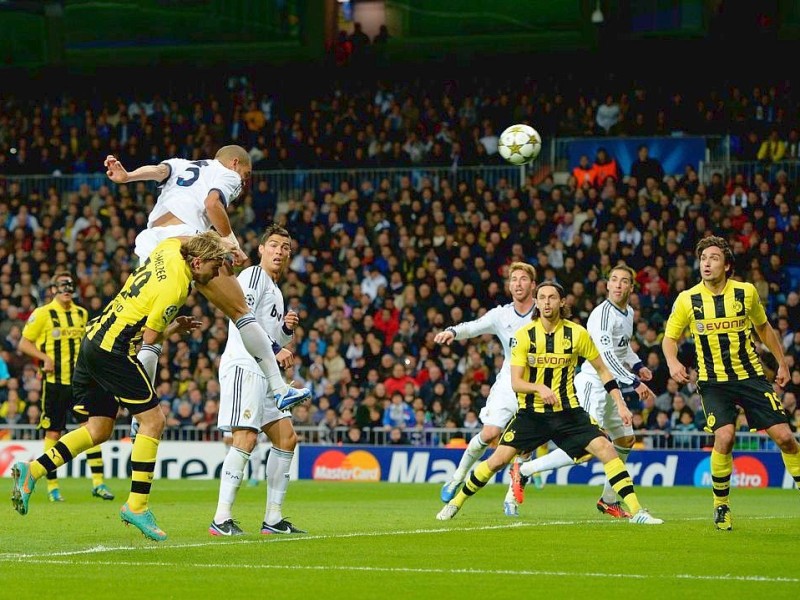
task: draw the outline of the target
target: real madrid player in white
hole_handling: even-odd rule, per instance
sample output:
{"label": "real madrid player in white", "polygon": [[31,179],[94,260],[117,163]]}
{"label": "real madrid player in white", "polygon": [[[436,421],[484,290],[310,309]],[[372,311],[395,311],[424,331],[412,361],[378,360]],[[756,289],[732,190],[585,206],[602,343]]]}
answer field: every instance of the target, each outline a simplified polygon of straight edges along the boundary
{"label": "real madrid player in white", "polygon": [[[534,267],[524,262],[514,262],[508,266],[508,288],[513,300],[510,304],[493,308],[476,320],[454,325],[436,334],[434,339],[436,343],[449,345],[455,340],[467,339],[490,333],[498,336],[504,351],[504,361],[492,387],[486,404],[481,410],[479,417],[483,426],[480,432],[473,436],[461,457],[459,464],[451,479],[442,487],[440,495],[442,501],[446,503],[453,499],[472,468],[481,458],[489,445],[497,441],[505,427],[518,410],[517,396],[511,388],[510,365],[511,343],[517,330],[529,323],[534,304],[533,292],[536,274]],[[504,510],[507,516],[517,516],[518,508],[510,487],[504,502]]]}
{"label": "real madrid player in white", "polygon": [[[209,530],[210,534],[220,536],[242,535],[242,531],[232,514],[232,507],[244,478],[244,471],[257,442],[259,431],[264,431],[272,444],[266,464],[267,490],[266,509],[261,534],[280,534],[305,533],[283,517],[282,508],[289,481],[290,467],[297,442],[297,437],[290,418],[290,412],[279,408],[259,367],[244,346],[238,329],[232,321],[229,326],[229,336],[220,364],[221,399],[218,422],[219,430],[232,433],[232,442],[222,466],[218,505]],[[283,347],[292,340],[294,327],[298,324],[298,314],[290,311],[284,315],[284,300],[278,282],[286,270],[291,252],[291,238],[284,228],[274,224],[268,226],[259,243],[260,264],[246,268],[237,276],[249,305],[260,324],[276,342],[274,349],[279,363],[285,367],[293,362],[292,352]]]}
{"label": "real madrid player in white", "polygon": [[[642,400],[654,395],[644,381],[652,380],[652,374],[630,347],[630,342],[633,332],[633,308],[629,306],[628,301],[634,287],[635,271],[626,265],[618,265],[611,270],[607,284],[608,295],[606,300],[593,309],[587,323],[587,330],[598,349],[602,360],[617,382],[621,389],[634,389]],[[616,404],[606,391],[598,373],[589,361],[585,361],[574,379],[577,396],[581,405],[609,436],[620,459],[625,462],[633,447],[635,439],[632,426],[624,424]],[[565,452],[558,448],[544,456],[521,464],[515,463],[512,467],[512,484],[517,502],[522,502],[524,489],[519,479],[574,464],[573,459]],[[622,507],[612,486],[606,478],[603,494],[596,504],[599,511],[615,518],[631,518],[631,514]]]}
{"label": "real madrid player in white", "polygon": [[[104,161],[109,179],[118,184],[140,181],[157,181],[162,189],[155,205],[148,218],[148,227],[137,235],[134,250],[141,263],[145,262],[157,244],[165,238],[194,235],[214,228],[232,249],[234,264],[241,264],[246,258],[231,227],[226,208],[238,197],[251,174],[251,159],[245,149],[237,145],[221,147],[213,159],[190,161],[178,158],[168,159],[156,165],[144,165],[130,172],[111,154]],[[259,324],[246,304],[244,295],[232,271],[226,265],[215,280],[204,285],[196,284],[198,290],[236,324],[244,344],[266,378],[273,393],[282,396],[279,401],[285,409],[310,397],[308,390],[290,388],[283,379],[275,359],[270,338]],[[138,357],[153,378],[161,349],[160,343],[142,346]]]}

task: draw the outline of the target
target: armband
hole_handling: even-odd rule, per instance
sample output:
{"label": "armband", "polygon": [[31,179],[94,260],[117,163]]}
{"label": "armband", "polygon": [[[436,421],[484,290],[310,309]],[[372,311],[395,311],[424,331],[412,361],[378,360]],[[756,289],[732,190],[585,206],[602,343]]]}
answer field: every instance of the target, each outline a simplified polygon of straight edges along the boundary
{"label": "armband", "polygon": [[612,379],[604,384],[604,387],[607,392],[610,393],[614,390],[619,390],[619,386],[616,381]]}
{"label": "armband", "polygon": [[289,336],[293,336],[293,330],[287,328],[285,324],[282,325],[282,330],[285,334]]}

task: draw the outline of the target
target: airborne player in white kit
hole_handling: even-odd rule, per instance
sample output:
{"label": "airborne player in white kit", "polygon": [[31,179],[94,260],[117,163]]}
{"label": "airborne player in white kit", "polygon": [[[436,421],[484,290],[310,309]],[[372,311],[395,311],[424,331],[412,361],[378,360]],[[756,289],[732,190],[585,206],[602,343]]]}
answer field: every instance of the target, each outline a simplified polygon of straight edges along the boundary
{"label": "airborne player in white kit", "polygon": [[[644,382],[652,379],[652,374],[632,349],[629,344],[633,331],[633,310],[627,303],[633,290],[635,272],[629,266],[619,265],[611,270],[608,282],[608,297],[592,311],[587,323],[587,330],[598,349],[602,359],[621,389],[634,389],[642,400],[654,394]],[[574,380],[577,396],[581,405],[610,437],[623,463],[632,449],[635,440],[632,426],[625,426],[614,402],[607,393],[597,372],[589,362],[585,360]],[[516,501],[521,503],[523,496],[523,479],[532,475],[574,464],[572,458],[561,449],[557,449],[542,457],[522,464],[514,463],[511,472]],[[630,514],[623,508],[607,479],[603,493],[596,506],[600,512],[616,518],[631,518]],[[623,365],[630,365],[630,370]]]}
{"label": "airborne player in white kit", "polygon": [[[108,155],[104,162],[109,179],[119,184],[140,181],[157,181],[162,188],[156,204],[148,218],[148,227],[138,234],[135,243],[135,252],[141,263],[145,262],[156,245],[164,239],[179,236],[190,236],[213,228],[229,243],[235,264],[241,264],[247,258],[231,228],[226,207],[237,198],[251,174],[251,158],[242,146],[231,145],[220,148],[213,159],[190,161],[183,159],[169,159],[155,165],[146,165],[128,172],[114,156]],[[218,276],[208,284],[195,286],[202,294],[236,324],[244,344],[266,378],[273,393],[280,395],[279,403],[282,408],[288,408],[310,397],[310,390],[290,388],[283,379],[272,349],[272,341],[250,311],[241,288],[238,284],[232,270],[225,265]],[[137,357],[153,379],[161,350],[159,344],[143,345]]]}
{"label": "airborne player in white kit", "polygon": [[[508,268],[508,287],[514,302],[490,310],[478,319],[449,327],[437,334],[434,339],[436,343],[449,345],[454,340],[466,339],[490,333],[498,337],[504,349],[504,361],[492,387],[486,404],[479,416],[483,426],[480,432],[472,437],[450,481],[443,485],[440,496],[443,502],[447,503],[455,496],[474,464],[480,460],[489,445],[498,440],[505,427],[518,410],[517,396],[512,389],[510,371],[511,342],[517,330],[529,323],[534,304],[533,294],[536,274],[534,267],[524,262],[514,262]],[[510,488],[504,503],[505,515],[517,516],[518,508]]]}

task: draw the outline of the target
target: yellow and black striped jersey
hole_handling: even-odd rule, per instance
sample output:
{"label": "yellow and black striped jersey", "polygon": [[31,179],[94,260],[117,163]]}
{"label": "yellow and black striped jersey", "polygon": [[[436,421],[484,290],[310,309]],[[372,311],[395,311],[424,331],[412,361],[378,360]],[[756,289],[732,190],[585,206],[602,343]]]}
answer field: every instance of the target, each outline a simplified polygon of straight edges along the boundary
{"label": "yellow and black striped jersey", "polygon": [[98,317],[89,322],[86,337],[103,349],[113,353],[134,355],[145,326],[159,332],[164,331],[183,305],[190,291],[192,276],[190,268],[180,253],[181,241],[175,238],[167,238],[156,247],[145,262],[129,276],[123,288]]}
{"label": "yellow and black striped jersey", "polygon": [[694,339],[698,366],[698,380],[703,381],[718,382],[735,381],[763,376],[763,370],[755,351],[755,347],[751,338],[753,325],[761,326],[768,320],[755,288],[751,283],[728,280],[722,294],[714,295],[702,282],[680,293],[674,304],[665,329],[665,335],[676,341],[688,327]]}
{"label": "yellow and black striped jersey", "polygon": [[516,394],[520,408],[532,408],[536,412],[555,412],[574,409],[580,407],[575,390],[574,376],[579,357],[592,360],[598,357],[599,353],[587,330],[583,327],[571,321],[561,320],[551,334],[546,332],[540,319],[536,319],[516,332],[512,344],[511,365],[525,367],[523,376],[526,381],[545,385],[553,391],[560,401],[554,405],[545,405],[539,394]]}
{"label": "yellow and black striped jersey", "polygon": [[70,309],[65,309],[56,299],[34,310],[23,329],[22,336],[31,342],[41,351],[54,360],[54,371],[44,374],[47,382],[71,386],[72,371],[76,361],[81,340],[85,334],[88,317],[87,309],[72,303]]}

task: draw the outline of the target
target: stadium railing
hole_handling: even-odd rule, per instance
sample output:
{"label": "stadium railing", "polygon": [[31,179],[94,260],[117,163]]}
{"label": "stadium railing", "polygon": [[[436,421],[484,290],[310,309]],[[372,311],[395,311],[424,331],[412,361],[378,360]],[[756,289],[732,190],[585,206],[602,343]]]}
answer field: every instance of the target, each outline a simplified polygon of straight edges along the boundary
{"label": "stadium railing", "polygon": [[[299,199],[306,191],[316,192],[325,183],[331,184],[332,192],[338,191],[342,182],[347,181],[357,190],[364,181],[371,181],[376,192],[381,181],[388,179],[393,187],[397,187],[402,178],[409,177],[415,189],[419,189],[424,181],[428,179],[438,190],[441,180],[446,179],[452,183],[462,181],[471,184],[478,178],[482,178],[493,188],[504,179],[513,187],[519,189],[527,176],[527,168],[510,165],[484,166],[461,166],[455,169],[448,166],[431,166],[419,165],[410,167],[377,169],[372,168],[342,169],[302,169],[257,171],[253,172],[251,179],[254,190],[261,181],[266,181],[269,189],[275,193],[279,201],[285,201],[291,198]],[[26,176],[0,175],[0,184],[18,183],[20,193],[25,197],[34,191],[45,196],[52,189],[63,198],[71,192],[78,192],[85,183],[93,191],[106,184],[114,191],[115,185],[109,182],[104,173],[74,175],[38,175]],[[145,186],[152,191],[156,189],[154,183]]]}
{"label": "stadium railing", "polygon": [[800,161],[796,160],[767,164],[760,161],[720,161],[710,160],[702,164],[698,176],[703,183],[708,184],[713,174],[719,173],[725,183],[735,175],[744,174],[746,181],[752,181],[755,173],[768,173],[772,179],[779,170],[785,171],[790,181],[798,181],[800,177]]}
{"label": "stadium railing", "polygon": [[[713,437],[704,431],[684,432],[676,431],[636,430],[637,449],[708,450],[713,443]],[[421,430],[405,429],[405,442],[399,445],[426,447],[465,447],[467,442],[476,432],[472,429],[429,428]],[[324,429],[317,426],[294,426],[301,443],[324,445],[348,445],[347,427]],[[222,432],[215,428],[205,429],[194,427],[167,427],[161,440],[168,441],[218,442],[223,438]],[[764,432],[737,432],[735,451],[779,451],[773,441]],[[0,441],[43,440],[45,432],[41,429],[31,425],[0,426]],[[382,428],[363,428],[361,444],[380,445],[389,445],[389,431]],[[130,430],[129,426],[117,425],[112,439],[120,441],[129,437]],[[800,438],[800,432],[795,436]]]}
{"label": "stadium railing", "polygon": [[[316,192],[323,183],[329,183],[335,193],[343,181],[348,181],[357,190],[365,180],[371,181],[376,191],[382,179],[388,179],[395,188],[402,177],[410,177],[412,185],[418,190],[426,179],[437,188],[442,179],[470,184],[480,177],[493,188],[503,179],[519,190],[532,170],[541,175],[559,170],[568,171],[568,146],[577,139],[603,141],[615,138],[554,138],[544,143],[540,156],[529,166],[497,165],[483,166],[417,165],[399,168],[367,168],[258,170],[251,175],[254,189],[261,180],[266,181],[269,189],[275,193],[280,202],[293,198],[297,199],[307,191]],[[30,175],[26,176],[0,175],[0,184],[18,183],[23,197],[35,191],[44,196],[52,188],[62,197],[71,192],[76,192],[85,184],[94,191],[104,184],[114,188],[103,172],[71,175]],[[700,174],[706,173],[706,182],[712,172],[733,173],[738,170],[750,174],[766,169],[761,162],[736,163],[730,161],[730,136],[706,136],[706,162],[700,164]],[[795,181],[800,173],[800,162],[788,162],[780,164]],[[155,184],[148,187],[155,192]]]}

